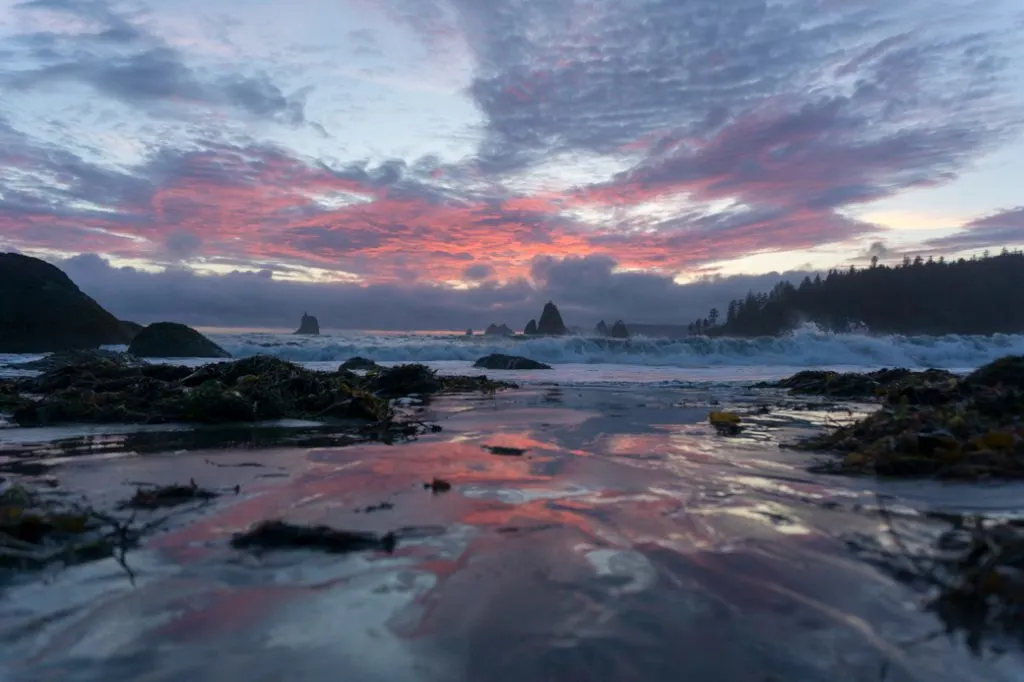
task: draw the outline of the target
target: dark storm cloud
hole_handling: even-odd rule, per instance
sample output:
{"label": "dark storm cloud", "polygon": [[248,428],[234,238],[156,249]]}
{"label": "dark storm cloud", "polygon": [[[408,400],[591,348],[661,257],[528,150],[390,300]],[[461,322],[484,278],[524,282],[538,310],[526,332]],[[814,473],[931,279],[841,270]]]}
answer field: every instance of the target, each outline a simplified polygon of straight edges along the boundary
{"label": "dark storm cloud", "polygon": [[36,0],[17,5],[23,11],[46,10],[66,13],[99,25],[99,32],[71,34],[40,32],[18,37],[14,43],[21,47],[21,55],[30,57],[41,65],[33,68],[6,72],[2,81],[7,88],[28,90],[62,82],[83,83],[103,94],[133,105],[148,107],[158,104],[187,103],[231,107],[255,117],[296,125],[305,123],[305,91],[286,95],[266,74],[248,75],[237,73],[220,76],[206,76],[189,66],[185,55],[156,36],[143,30],[105,2],[72,2],[68,0]]}
{"label": "dark storm cloud", "polygon": [[1024,206],[993,214],[967,223],[960,231],[945,237],[929,240],[926,244],[937,251],[949,253],[968,250],[997,249],[1004,247],[1024,245]]}
{"label": "dark storm cloud", "polygon": [[315,312],[325,328],[404,329],[448,329],[481,328],[492,322],[504,322],[518,329],[537,316],[546,300],[555,299],[569,324],[589,328],[602,318],[654,323],[686,324],[715,306],[723,310],[729,300],[743,296],[749,290],[766,290],[785,277],[797,283],[807,272],[708,279],[680,287],[669,278],[650,274],[613,272],[614,260],[598,257],[538,261],[533,265],[540,281],[515,280],[502,285],[490,282],[469,290],[455,290],[433,286],[314,284],[274,280],[268,271],[203,277],[185,269],[173,269],[157,274],[110,266],[105,260],[92,254],[57,262],[81,288],[121,318],[145,322],[169,319],[196,325],[223,326],[292,326],[304,308]]}

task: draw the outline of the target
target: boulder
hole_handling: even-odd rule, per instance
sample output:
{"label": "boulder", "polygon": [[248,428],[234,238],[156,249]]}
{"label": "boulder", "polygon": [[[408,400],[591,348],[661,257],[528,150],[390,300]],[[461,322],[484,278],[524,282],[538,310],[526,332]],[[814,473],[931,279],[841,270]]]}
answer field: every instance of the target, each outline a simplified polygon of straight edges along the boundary
{"label": "boulder", "polygon": [[185,325],[171,322],[157,322],[149,325],[137,334],[129,346],[128,353],[137,357],[180,358],[231,358],[230,354],[195,330]]}
{"label": "boulder", "polygon": [[369,370],[378,368],[379,366],[375,361],[359,356],[355,356],[342,363],[340,367],[341,370]]}
{"label": "boulder", "polygon": [[537,328],[537,324],[535,320],[531,319],[524,328],[523,335],[535,335],[538,333]]}
{"label": "boulder", "polygon": [[630,334],[626,326],[622,320],[618,320],[613,324],[610,334],[612,338],[623,339],[629,338]]}
{"label": "boulder", "polygon": [[487,327],[484,333],[487,336],[514,336],[516,333],[505,324],[498,326],[493,323]]}
{"label": "boulder", "polygon": [[468,328],[465,332],[465,336],[473,336],[473,330],[472,328]]}
{"label": "boulder", "polygon": [[474,367],[497,370],[533,370],[552,369],[550,366],[521,356],[513,356],[501,354],[492,354],[479,359],[474,363]]}
{"label": "boulder", "polygon": [[569,333],[556,306],[553,302],[549,301],[544,307],[539,321],[537,327],[537,333],[541,335],[565,335]]}
{"label": "boulder", "polygon": [[92,349],[104,345],[128,344],[130,336],[117,318],[84,293],[57,267],[39,259],[13,253],[0,253],[0,353],[37,353],[79,349]]}
{"label": "boulder", "polygon": [[594,332],[596,336],[610,336],[610,331],[607,325],[603,319],[596,326]]}
{"label": "boulder", "polygon": [[299,328],[293,333],[297,335],[319,335],[320,333],[319,323],[316,317],[303,312]]}

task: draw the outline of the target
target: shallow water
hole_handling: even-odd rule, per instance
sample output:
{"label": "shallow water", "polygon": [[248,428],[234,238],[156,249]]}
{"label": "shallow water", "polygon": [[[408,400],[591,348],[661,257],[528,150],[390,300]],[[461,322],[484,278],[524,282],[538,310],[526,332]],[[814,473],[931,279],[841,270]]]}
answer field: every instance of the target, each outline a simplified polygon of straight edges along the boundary
{"label": "shallow water", "polygon": [[[179,516],[127,559],[137,579],[135,588],[113,560],[20,578],[0,592],[0,680],[134,681],[307,680],[545,681],[666,680],[761,682],[836,680],[1020,680],[1019,656],[973,657],[955,637],[908,644],[942,628],[934,616],[919,609],[920,596],[864,561],[845,542],[854,534],[883,536],[875,508],[878,491],[895,497],[893,509],[954,508],[1023,511],[1020,485],[948,486],[929,481],[887,483],[806,473],[812,458],[777,446],[818,423],[854,418],[856,413],[782,399],[774,392],[723,387],[639,388],[534,386],[489,397],[444,398],[426,406],[423,417],[443,424],[444,431],[404,445],[256,448],[236,434],[219,441],[212,435],[160,455],[123,436],[67,431],[56,444],[28,438],[30,432],[0,431],[7,463],[42,466],[67,491],[84,492],[101,505],[129,496],[138,481],[166,483],[194,478],[205,487],[242,487],[205,508]],[[231,534],[267,517],[399,534],[396,552],[334,556],[299,551],[251,556],[228,548]],[[705,422],[708,408],[771,405],[739,438],[718,437]],[[453,483],[452,492],[431,495],[422,484],[436,475]],[[525,448],[523,457],[492,455],[483,444]],[[368,513],[361,509],[385,501],[394,508]]]}

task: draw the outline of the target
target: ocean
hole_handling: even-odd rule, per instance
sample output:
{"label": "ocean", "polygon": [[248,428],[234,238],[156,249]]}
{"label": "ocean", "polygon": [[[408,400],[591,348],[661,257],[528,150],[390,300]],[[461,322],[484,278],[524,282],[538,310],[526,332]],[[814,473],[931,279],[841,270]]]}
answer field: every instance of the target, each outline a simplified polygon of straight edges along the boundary
{"label": "ocean", "polygon": [[[860,418],[875,406],[794,396],[753,385],[809,368],[861,371],[894,366],[968,371],[999,357],[1024,352],[1024,336],[944,337],[837,335],[806,327],[787,337],[755,339],[468,338],[458,333],[329,332],[313,338],[268,330],[202,330],[237,358],[265,353],[323,370],[358,355],[387,364],[421,361],[445,374],[485,374],[518,382],[518,389],[402,402],[418,419],[442,428],[407,442],[340,445],[307,433],[310,423],[243,424],[226,427],[99,425],[0,428],[0,477],[39,486],[54,495],[114,510],[141,485],[195,482],[223,494],[208,505],[171,512],[142,512],[136,522],[160,524],[120,562],[113,558],[0,577],[0,680],[83,682],[355,681],[360,682],[656,682],[685,679],[695,682],[905,682],[1020,681],[1024,660],[1014,636],[968,636],[923,606],[928,595],[899,571],[879,564],[879,547],[928,553],[943,526],[932,513],[977,513],[1024,519],[1024,486],[1015,482],[961,483],[832,475],[814,466],[829,456],[781,448],[803,436]],[[246,553],[230,548],[230,536],[267,519],[397,535],[395,551],[333,555],[307,551]],[[551,371],[513,372],[474,370],[473,361],[492,352],[521,355],[553,365]],[[725,437],[708,424],[712,409],[743,413],[744,431]],[[39,356],[0,356],[0,374],[21,375],[16,363]],[[452,484],[444,493],[423,488],[436,477]],[[492,447],[513,448],[519,456],[499,456]]]}

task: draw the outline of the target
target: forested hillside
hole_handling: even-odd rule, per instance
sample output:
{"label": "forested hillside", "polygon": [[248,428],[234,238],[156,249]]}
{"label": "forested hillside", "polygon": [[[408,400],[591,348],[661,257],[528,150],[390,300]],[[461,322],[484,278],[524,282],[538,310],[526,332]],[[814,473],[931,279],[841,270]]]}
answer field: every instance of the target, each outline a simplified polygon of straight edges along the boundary
{"label": "forested hillside", "polygon": [[749,293],[745,298],[732,301],[724,311],[711,310],[708,317],[690,324],[691,331],[698,334],[743,336],[772,335],[786,332],[805,322],[813,322],[824,328],[835,331],[865,330],[876,333],[931,334],[982,334],[1024,332],[1024,253],[1005,251],[997,256],[955,261],[910,259],[895,267],[878,265],[876,260],[870,267],[829,272],[826,277],[806,278],[797,284],[782,282],[767,293]]}

